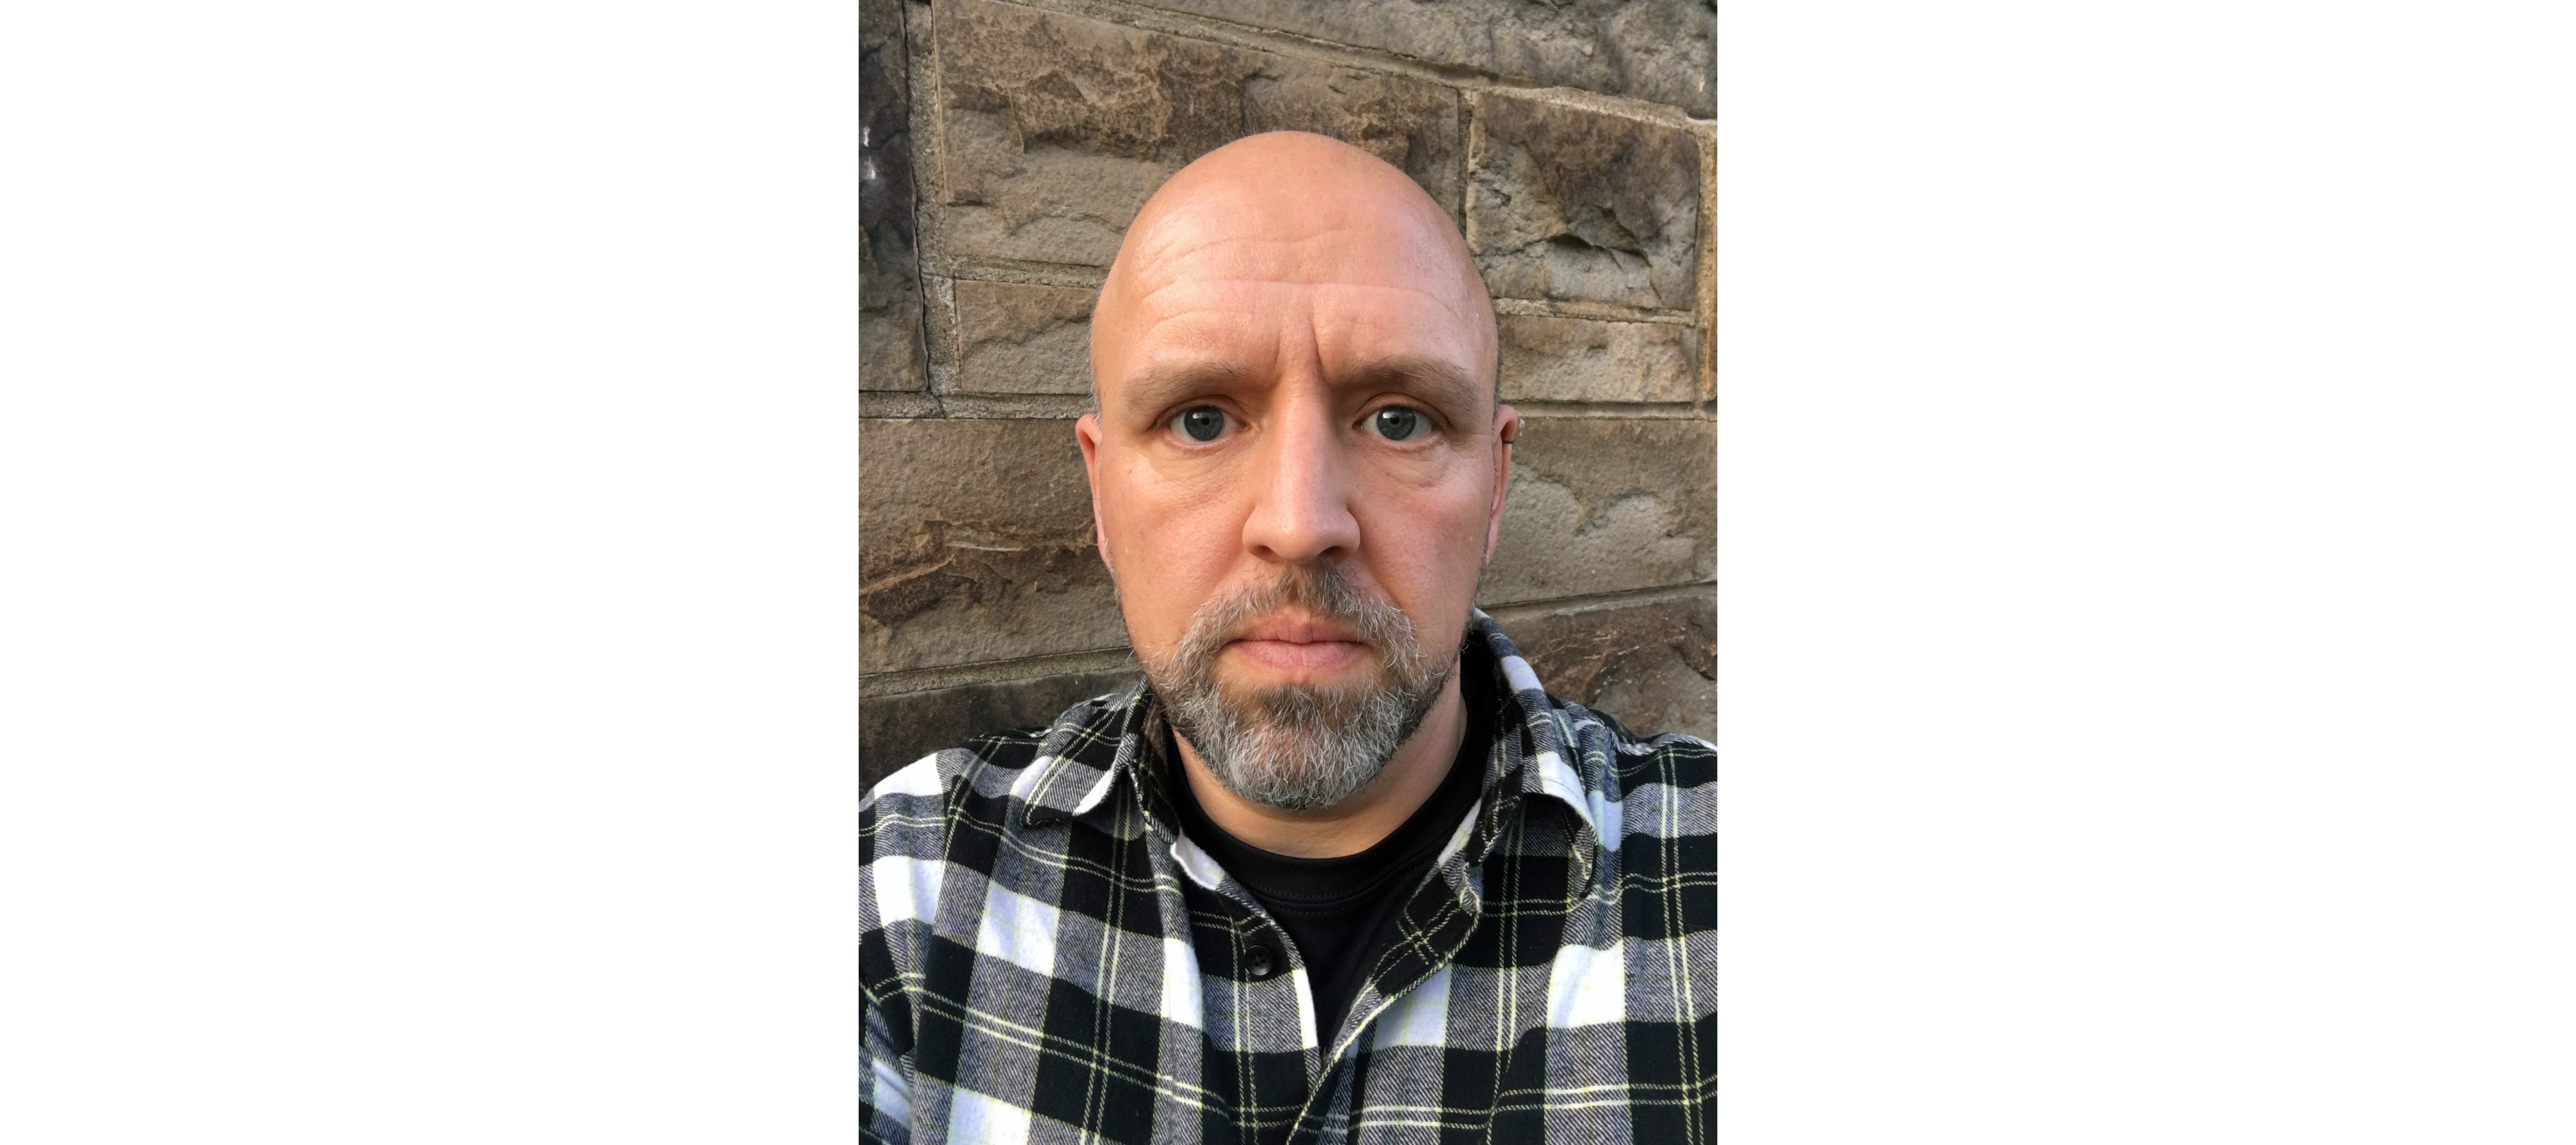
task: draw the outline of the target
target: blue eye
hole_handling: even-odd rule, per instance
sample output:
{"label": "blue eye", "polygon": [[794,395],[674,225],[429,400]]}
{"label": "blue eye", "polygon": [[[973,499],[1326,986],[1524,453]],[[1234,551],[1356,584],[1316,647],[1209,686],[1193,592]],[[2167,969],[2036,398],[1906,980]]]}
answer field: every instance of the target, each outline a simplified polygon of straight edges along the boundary
{"label": "blue eye", "polygon": [[1387,439],[1401,441],[1413,436],[1421,427],[1423,416],[1419,411],[1405,407],[1395,406],[1379,410],[1372,418],[1372,422],[1379,434]]}
{"label": "blue eye", "polygon": [[1171,424],[1176,431],[1193,440],[1203,442],[1213,440],[1223,432],[1226,426],[1226,415],[1216,407],[1200,406],[1182,411],[1173,418]]}

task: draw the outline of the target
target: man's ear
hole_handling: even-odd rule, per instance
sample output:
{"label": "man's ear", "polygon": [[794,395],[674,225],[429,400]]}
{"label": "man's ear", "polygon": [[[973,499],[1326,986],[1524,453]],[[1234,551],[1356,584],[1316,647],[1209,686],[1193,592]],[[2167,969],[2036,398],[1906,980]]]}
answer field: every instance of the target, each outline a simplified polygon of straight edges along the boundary
{"label": "man's ear", "polygon": [[1106,538],[1105,530],[1101,527],[1099,465],[1100,428],[1097,413],[1086,412],[1076,419],[1074,426],[1077,441],[1083,456],[1090,493],[1095,532],[1095,547],[1114,580],[1116,574]]}
{"label": "man's ear", "polygon": [[1498,403],[1495,408],[1493,430],[1496,437],[1495,452],[1495,477],[1489,514],[1488,535],[1482,564],[1489,564],[1499,541],[1499,528],[1509,477],[1513,444],[1523,427],[1516,409],[1510,405]]}

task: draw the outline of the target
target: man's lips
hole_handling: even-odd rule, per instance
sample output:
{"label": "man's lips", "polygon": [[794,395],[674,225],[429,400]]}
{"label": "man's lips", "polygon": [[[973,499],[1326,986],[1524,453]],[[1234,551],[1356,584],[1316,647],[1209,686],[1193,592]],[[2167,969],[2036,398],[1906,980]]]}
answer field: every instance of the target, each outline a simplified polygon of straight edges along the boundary
{"label": "man's lips", "polygon": [[1285,672],[1337,671],[1363,660],[1368,652],[1365,645],[1351,641],[1320,641],[1238,640],[1228,645],[1228,651],[1238,653],[1258,666]]}
{"label": "man's lips", "polygon": [[1334,671],[1366,658],[1369,649],[1349,627],[1323,620],[1292,617],[1268,617],[1249,625],[1227,645],[1227,650],[1240,654],[1257,665],[1284,672]]}
{"label": "man's lips", "polygon": [[1234,636],[1237,641],[1270,641],[1291,643],[1358,642],[1358,634],[1346,625],[1317,618],[1273,615],[1262,618],[1248,625]]}

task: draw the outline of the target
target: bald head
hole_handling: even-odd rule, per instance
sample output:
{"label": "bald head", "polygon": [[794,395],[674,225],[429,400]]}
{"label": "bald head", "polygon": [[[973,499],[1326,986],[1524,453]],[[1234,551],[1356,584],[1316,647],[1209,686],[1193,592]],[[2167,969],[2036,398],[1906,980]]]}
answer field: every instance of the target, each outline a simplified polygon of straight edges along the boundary
{"label": "bald head", "polygon": [[[1450,217],[1408,175],[1367,152],[1329,137],[1300,132],[1273,132],[1240,139],[1201,157],[1168,180],[1144,205],[1127,232],[1096,303],[1090,331],[1094,397],[1134,368],[1163,323],[1214,294],[1249,303],[1264,283],[1274,287],[1272,302],[1302,286],[1391,301],[1403,295],[1401,310],[1447,327],[1467,360],[1459,363],[1489,387],[1495,379],[1496,337],[1491,299],[1467,249]],[[1304,317],[1325,322],[1347,317],[1306,308]]]}

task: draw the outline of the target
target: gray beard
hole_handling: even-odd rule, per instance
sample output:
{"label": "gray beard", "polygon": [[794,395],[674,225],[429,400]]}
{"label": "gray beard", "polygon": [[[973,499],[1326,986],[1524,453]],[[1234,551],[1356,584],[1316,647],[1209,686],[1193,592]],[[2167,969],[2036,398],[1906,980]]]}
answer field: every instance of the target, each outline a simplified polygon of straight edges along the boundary
{"label": "gray beard", "polygon": [[[1200,608],[1171,658],[1160,661],[1140,656],[1148,681],[1163,702],[1172,727],[1187,739],[1218,781],[1242,798],[1274,808],[1301,812],[1336,805],[1372,781],[1419,726],[1440,695],[1457,663],[1456,649],[1435,665],[1421,648],[1414,624],[1392,603],[1360,594],[1329,566],[1291,568],[1273,585]],[[1361,642],[1378,654],[1380,678],[1345,687],[1276,686],[1230,696],[1214,677],[1214,662],[1233,635],[1252,620],[1288,604],[1351,626]]]}

